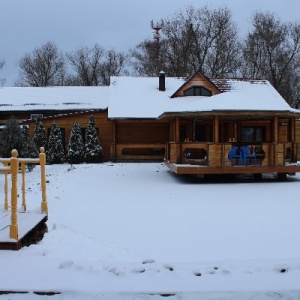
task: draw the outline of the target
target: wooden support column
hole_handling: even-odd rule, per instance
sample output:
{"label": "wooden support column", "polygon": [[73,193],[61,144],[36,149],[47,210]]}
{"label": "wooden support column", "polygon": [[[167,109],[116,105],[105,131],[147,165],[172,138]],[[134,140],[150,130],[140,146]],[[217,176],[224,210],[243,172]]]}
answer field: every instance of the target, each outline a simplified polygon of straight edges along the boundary
{"label": "wooden support column", "polygon": [[296,162],[297,160],[297,145],[295,143],[295,118],[290,118],[290,123],[289,121],[290,127],[290,139],[292,143],[292,153],[291,158],[292,162]]}
{"label": "wooden support column", "polygon": [[179,117],[176,117],[175,122],[175,143],[179,143],[180,141],[180,126]]}
{"label": "wooden support column", "polygon": [[219,143],[219,116],[215,115],[217,116],[214,116],[214,142],[215,144]]}
{"label": "wooden support column", "polygon": [[239,139],[238,132],[238,126],[237,122],[234,122],[234,139],[237,141]]}
{"label": "wooden support column", "polygon": [[274,116],[273,119],[273,130],[274,128],[273,137],[273,141],[274,143],[278,143],[279,139],[279,131],[278,116]]}
{"label": "wooden support column", "polygon": [[175,122],[175,135],[176,151],[176,163],[180,163],[181,159],[181,153],[180,136],[180,122],[179,117],[176,117]]}
{"label": "wooden support column", "polygon": [[290,139],[293,144],[295,141],[295,118],[291,118],[289,124],[290,122]]}
{"label": "wooden support column", "polygon": [[196,138],[196,120],[194,117],[193,121],[192,136],[192,141],[195,142]]}
{"label": "wooden support column", "polygon": [[110,159],[113,161],[116,161],[116,152],[117,136],[117,124],[115,120],[113,120],[112,133],[113,138],[113,142],[111,146],[111,150],[110,157],[111,155]]}
{"label": "wooden support column", "polygon": [[173,119],[170,119],[169,122],[169,139],[170,143],[172,140],[174,143],[175,139],[174,126],[174,124]]}

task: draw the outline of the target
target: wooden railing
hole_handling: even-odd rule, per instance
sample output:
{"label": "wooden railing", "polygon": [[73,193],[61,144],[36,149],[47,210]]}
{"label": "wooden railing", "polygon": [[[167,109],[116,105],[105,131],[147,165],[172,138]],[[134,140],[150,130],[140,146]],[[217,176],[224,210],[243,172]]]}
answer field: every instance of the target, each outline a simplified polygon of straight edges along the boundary
{"label": "wooden railing", "polygon": [[[166,147],[166,159],[172,163],[183,164],[187,162],[186,155],[189,152],[201,153],[198,160],[203,164],[205,158],[205,164],[210,167],[224,167],[231,166],[231,162],[228,158],[228,154],[232,145],[229,143],[221,143],[217,144],[211,143],[199,143],[188,142],[184,143],[168,143]],[[288,162],[295,162],[300,154],[298,151],[300,150],[299,143],[290,143],[267,143],[253,144],[258,149],[259,147],[262,154],[258,155],[262,166],[284,166]],[[197,157],[192,157],[191,161],[197,164]]]}
{"label": "wooden railing", "polygon": [[4,174],[5,178],[4,187],[5,194],[4,205],[4,209],[7,210],[9,209],[8,193],[8,174],[11,174],[11,202],[10,200],[11,212],[10,239],[11,238],[18,240],[18,224],[17,211],[18,203],[17,199],[18,195],[18,186],[17,181],[19,170],[21,167],[22,179],[22,206],[25,212],[27,208],[26,201],[26,186],[25,174],[26,164],[40,164],[41,168],[41,181],[42,193],[41,212],[47,214],[48,214],[48,207],[46,195],[46,177],[45,173],[46,157],[45,152],[43,147],[40,150],[39,158],[34,159],[30,158],[18,158],[18,153],[15,149],[11,151],[12,157],[10,158],[0,158],[0,162],[2,162],[5,167],[0,168],[0,172]]}

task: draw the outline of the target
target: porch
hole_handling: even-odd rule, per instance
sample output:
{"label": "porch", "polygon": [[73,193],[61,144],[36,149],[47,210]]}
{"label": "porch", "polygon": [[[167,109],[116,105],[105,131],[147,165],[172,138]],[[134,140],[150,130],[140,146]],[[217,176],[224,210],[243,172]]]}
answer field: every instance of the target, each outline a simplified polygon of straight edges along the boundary
{"label": "porch", "polygon": [[208,143],[189,142],[179,143],[171,142],[167,144],[165,161],[165,165],[173,172],[177,174],[187,174],[203,176],[207,174],[251,174],[276,173],[280,176],[291,175],[295,175],[296,172],[300,172],[300,164],[297,163],[296,159],[300,143],[253,143],[248,146],[256,152],[256,159],[248,158],[244,161],[237,159],[239,158],[230,159],[228,155],[233,144],[240,146],[238,143],[218,143],[220,144]]}

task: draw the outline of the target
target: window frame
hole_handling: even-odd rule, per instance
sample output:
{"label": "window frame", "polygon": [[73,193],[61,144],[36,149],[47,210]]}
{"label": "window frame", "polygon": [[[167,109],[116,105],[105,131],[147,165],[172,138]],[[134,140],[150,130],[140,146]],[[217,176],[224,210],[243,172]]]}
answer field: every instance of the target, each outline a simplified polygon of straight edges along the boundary
{"label": "window frame", "polygon": [[[193,86],[183,91],[184,96],[204,96],[208,97],[212,96],[212,92],[208,89],[206,87],[200,86]],[[186,94],[190,91],[192,91],[192,94]]]}
{"label": "window frame", "polygon": [[[267,129],[263,126],[241,126],[240,133],[241,138],[241,142],[264,142],[265,140],[265,136],[266,132],[264,131]],[[243,135],[243,130],[247,130],[252,129],[253,131],[252,135],[252,139],[243,139],[244,133]],[[260,135],[261,137],[261,139],[257,139]],[[261,131],[260,133],[258,132]]]}

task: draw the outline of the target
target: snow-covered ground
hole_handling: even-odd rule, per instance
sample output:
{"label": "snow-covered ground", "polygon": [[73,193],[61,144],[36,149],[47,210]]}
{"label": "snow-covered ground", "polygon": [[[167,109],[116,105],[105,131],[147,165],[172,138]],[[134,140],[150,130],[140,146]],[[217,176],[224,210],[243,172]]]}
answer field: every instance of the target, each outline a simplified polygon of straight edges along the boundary
{"label": "snow-covered ground", "polygon": [[[49,297],[33,294],[32,291],[43,291],[62,292],[48,299],[154,299],[192,299],[300,299],[300,174],[280,183],[270,176],[257,183],[252,179],[195,181],[172,174],[160,163],[104,163],[75,165],[71,169],[69,164],[47,166],[47,197],[49,209],[48,231],[40,243],[17,251],[0,251],[0,291],[29,291],[29,294],[2,294],[0,299],[44,299]],[[27,207],[30,212],[40,206],[41,196],[39,180],[39,166],[26,174]],[[0,186],[3,186],[4,176],[0,176]],[[2,187],[0,188],[0,198],[4,199]]]}

